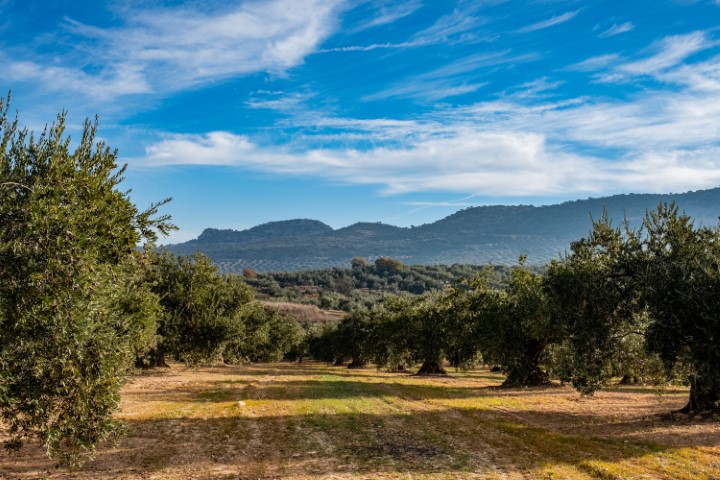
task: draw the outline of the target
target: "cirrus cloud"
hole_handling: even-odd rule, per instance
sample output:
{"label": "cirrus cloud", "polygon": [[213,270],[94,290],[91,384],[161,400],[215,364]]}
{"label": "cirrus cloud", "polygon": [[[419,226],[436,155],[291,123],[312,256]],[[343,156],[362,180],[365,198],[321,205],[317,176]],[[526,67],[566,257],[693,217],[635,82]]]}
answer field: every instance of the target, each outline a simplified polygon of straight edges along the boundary
{"label": "cirrus cloud", "polygon": [[234,77],[264,72],[279,76],[301,64],[336,27],[338,13],[343,7],[343,0],[273,0],[263,1],[251,0],[233,7],[209,12],[188,6],[140,9],[121,12],[122,25],[104,28],[81,23],[70,18],[65,19],[63,32],[54,35],[64,37],[62,44],[72,45],[66,52],[54,51],[52,57],[32,51],[5,53],[0,57],[4,65],[0,77],[16,84],[26,82],[38,84],[44,89],[70,91],[102,101],[134,94],[148,94],[163,95]]}

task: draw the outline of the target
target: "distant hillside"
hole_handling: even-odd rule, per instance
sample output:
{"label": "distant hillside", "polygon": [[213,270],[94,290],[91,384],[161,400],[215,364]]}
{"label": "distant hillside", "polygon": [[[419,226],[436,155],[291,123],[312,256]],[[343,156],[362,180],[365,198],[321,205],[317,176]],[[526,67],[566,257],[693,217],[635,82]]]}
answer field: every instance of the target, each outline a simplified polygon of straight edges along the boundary
{"label": "distant hillside", "polygon": [[259,271],[294,271],[342,266],[346,268],[353,257],[363,257],[371,261],[382,256],[396,258],[407,264],[515,264],[519,255],[527,254],[529,264],[544,264],[566,250],[571,242],[588,234],[591,214],[596,219],[605,207],[616,224],[621,222],[624,214],[633,225],[639,224],[647,209],[654,209],[658,203],[674,201],[700,224],[715,225],[720,214],[720,188],[680,194],[631,194],[573,201],[547,206],[483,206],[464,209],[436,222],[412,228],[404,228],[378,223],[359,223],[335,230],[322,222],[304,219],[272,222],[241,231],[208,228],[195,240],[168,246],[169,250],[178,254],[187,254],[200,251],[211,257],[223,271],[241,272],[246,266]]}
{"label": "distant hillside", "polygon": [[317,306],[313,305],[284,302],[273,302],[267,301],[262,303],[266,309],[277,311],[294,320],[302,326],[306,326],[313,323],[323,323],[331,321],[340,321],[346,314],[346,312],[337,310],[320,310]]}

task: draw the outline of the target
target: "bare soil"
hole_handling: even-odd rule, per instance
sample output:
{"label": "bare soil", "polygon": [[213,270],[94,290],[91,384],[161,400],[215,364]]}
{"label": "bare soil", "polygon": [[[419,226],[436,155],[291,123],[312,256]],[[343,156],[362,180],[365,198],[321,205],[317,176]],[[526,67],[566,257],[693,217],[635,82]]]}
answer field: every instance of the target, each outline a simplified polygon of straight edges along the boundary
{"label": "bare soil", "polygon": [[149,370],[131,378],[123,389],[119,417],[129,426],[128,434],[116,445],[101,445],[94,461],[70,470],[47,458],[39,444],[29,444],[18,454],[0,453],[0,479],[236,479],[484,479],[597,478],[606,479],[720,479],[720,420],[709,418],[668,417],[667,413],[684,406],[689,392],[682,388],[657,389],[639,386],[616,386],[588,398],[567,387],[500,389],[503,377],[485,369],[427,377],[379,371],[372,367],[351,370],[317,363],[285,364],[222,366],[193,370],[174,363],[170,369]]}

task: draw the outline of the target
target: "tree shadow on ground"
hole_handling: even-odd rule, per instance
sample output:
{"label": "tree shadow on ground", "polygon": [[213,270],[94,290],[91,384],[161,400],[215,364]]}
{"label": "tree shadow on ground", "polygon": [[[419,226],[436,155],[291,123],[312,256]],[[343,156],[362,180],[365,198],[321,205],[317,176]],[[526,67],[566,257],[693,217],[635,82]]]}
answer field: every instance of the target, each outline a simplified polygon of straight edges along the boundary
{"label": "tree shadow on ground", "polygon": [[[245,376],[308,376],[316,372],[320,374],[326,373],[328,368],[326,364],[320,362],[310,361],[301,363],[295,362],[228,364],[219,363],[209,366],[192,367],[176,361],[168,361],[169,367],[156,367],[145,369],[139,369],[130,378],[146,376],[176,376],[191,372],[210,373],[214,375]],[[343,367],[338,367],[341,371]]]}
{"label": "tree shadow on ground", "polygon": [[[209,478],[279,478],[293,475],[324,477],[341,473],[364,475],[387,473],[409,474],[462,473],[486,475],[533,470],[563,466],[586,472],[598,463],[614,465],[624,462],[647,462],[648,457],[669,458],[679,447],[712,447],[717,463],[720,428],[676,432],[668,422],[659,422],[657,418],[616,420],[609,418],[591,419],[584,415],[530,410],[514,413],[466,408],[373,414],[359,412],[264,415],[260,409],[227,406],[224,418],[188,418],[182,417],[128,421],[130,433],[116,449],[104,447],[94,461],[74,472],[73,478],[110,478],[145,473],[169,474],[177,469],[189,468],[206,473]],[[31,460],[20,456],[11,465],[2,459],[3,472],[10,478],[31,477],[37,467]],[[673,461],[685,461],[684,469],[690,473],[695,466],[691,457],[683,456]],[[654,432],[651,442],[642,435],[659,428],[667,431]]]}
{"label": "tree shadow on ground", "polygon": [[[478,408],[507,406],[528,410],[535,403],[558,403],[553,409],[562,408],[562,403],[571,401],[586,405],[593,401],[592,397],[581,399],[578,393],[569,387],[500,388],[495,377],[495,385],[488,385],[485,379],[477,380],[466,375],[458,376],[456,381],[443,378],[433,378],[387,375],[357,375],[353,374],[339,375],[337,367],[303,368],[304,378],[285,377],[283,368],[274,369],[279,375],[266,375],[248,374],[248,367],[242,367],[240,376],[237,368],[233,369],[236,375],[226,380],[208,379],[199,385],[191,383],[184,385],[146,389],[133,393],[141,403],[164,402],[224,403],[234,401],[278,401],[376,399],[396,396],[404,400],[419,401],[446,400],[455,402],[478,400]],[[687,390],[675,389],[659,396],[654,389],[639,389],[635,387],[620,387],[599,392],[597,396],[614,395],[612,401],[620,406],[628,399],[641,394],[673,401],[687,394]],[[668,406],[664,414],[680,406]],[[578,419],[580,414],[575,412],[573,418]]]}
{"label": "tree shadow on ground", "polygon": [[193,399],[200,402],[225,402],[231,400],[265,400],[286,401],[332,399],[370,398],[391,395],[420,400],[435,399],[512,398],[534,397],[540,395],[574,397],[578,395],[575,391],[569,388],[555,389],[551,388],[513,389],[501,388],[492,386],[480,387],[465,385],[389,382],[380,380],[334,380],[311,379],[309,380],[256,380],[208,381],[202,390],[196,386],[174,387],[171,392],[161,389],[148,389],[135,394],[143,401],[173,401]]}

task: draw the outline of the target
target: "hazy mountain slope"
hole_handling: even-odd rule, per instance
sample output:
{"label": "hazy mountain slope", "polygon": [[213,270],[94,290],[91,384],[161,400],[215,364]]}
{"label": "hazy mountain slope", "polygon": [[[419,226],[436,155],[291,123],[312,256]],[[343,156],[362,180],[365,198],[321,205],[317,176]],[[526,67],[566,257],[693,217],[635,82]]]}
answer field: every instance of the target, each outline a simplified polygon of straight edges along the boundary
{"label": "hazy mountain slope", "polygon": [[647,209],[654,209],[658,203],[674,201],[699,223],[715,225],[720,213],[720,188],[708,190],[667,195],[653,194],[632,194],[573,201],[550,206],[486,206],[464,209],[436,222],[412,228],[404,228],[378,223],[358,223],[336,230],[319,221],[303,219],[267,223],[243,231],[207,229],[195,240],[167,247],[175,253],[188,254],[198,250],[208,255],[226,271],[241,271],[245,266],[261,271],[289,271],[336,266],[348,266],[351,258],[360,256],[372,260],[380,255],[397,258],[408,264],[423,264],[484,263],[511,264],[516,262],[519,255],[526,254],[531,264],[543,264],[554,258],[569,247],[570,242],[586,235],[590,227],[590,215],[598,219],[604,207],[616,223],[621,223],[624,213],[632,224],[638,225]]}

